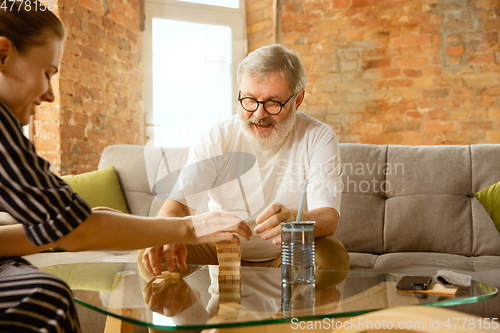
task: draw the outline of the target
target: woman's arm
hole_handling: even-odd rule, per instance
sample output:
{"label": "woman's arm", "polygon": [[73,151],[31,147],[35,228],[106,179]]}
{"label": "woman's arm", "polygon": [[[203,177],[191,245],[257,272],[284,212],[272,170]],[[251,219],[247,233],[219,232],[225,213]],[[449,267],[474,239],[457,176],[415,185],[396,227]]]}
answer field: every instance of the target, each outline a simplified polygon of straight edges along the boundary
{"label": "woman's arm", "polygon": [[0,257],[18,256],[27,255],[40,252],[50,248],[56,245],[55,243],[52,243],[41,246],[37,246],[30,242],[27,237],[25,233],[23,225],[19,223],[15,223],[17,224],[2,226],[0,228]]}
{"label": "woman's arm", "polygon": [[246,240],[252,234],[246,222],[234,223],[235,217],[229,214],[213,213],[205,218],[205,221],[216,220],[221,223],[226,223],[227,228],[197,238],[196,231],[196,218],[164,218],[160,217],[152,218],[129,215],[105,211],[93,211],[87,219],[71,232],[54,243],[41,246],[35,246],[27,239],[22,224],[0,227],[0,257],[25,255],[40,252],[55,245],[59,246],[68,251],[103,250],[131,250],[178,242],[192,243],[217,242],[224,240],[239,243],[239,239],[232,233],[241,234]]}
{"label": "woman's arm", "polygon": [[67,235],[59,239],[56,244],[68,251],[103,250],[132,250],[146,247],[152,244],[158,245],[172,242],[180,238],[185,238],[189,236],[191,231],[187,222],[181,218],[167,220],[163,218],[151,218],[128,215],[106,211],[93,211],[83,223]]}
{"label": "woman's arm", "polygon": [[43,246],[36,246],[29,241],[26,235],[22,224],[4,226],[0,227],[0,242],[1,246],[0,257],[26,255],[40,252],[54,246],[58,245],[67,251],[102,250],[130,250],[148,246],[152,244],[159,245],[181,238],[185,238],[189,232],[188,224],[180,219],[173,219],[169,221],[159,218],[144,218],[128,215],[102,211],[96,211],[91,213],[87,219],[71,232],[57,241]]}

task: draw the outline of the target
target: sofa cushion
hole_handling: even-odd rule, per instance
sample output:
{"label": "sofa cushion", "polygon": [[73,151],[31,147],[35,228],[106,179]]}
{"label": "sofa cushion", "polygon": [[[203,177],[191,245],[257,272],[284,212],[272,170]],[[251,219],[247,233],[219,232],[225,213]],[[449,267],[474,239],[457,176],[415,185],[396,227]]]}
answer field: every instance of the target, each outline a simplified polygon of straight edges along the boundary
{"label": "sofa cushion", "polygon": [[500,149],[498,144],[482,144],[480,145],[471,145],[471,157],[472,179],[472,191],[475,193],[499,181],[500,181],[500,168],[495,166],[500,166]]}
{"label": "sofa cushion", "polygon": [[347,193],[374,196],[381,197],[385,197],[385,193],[384,182],[386,179],[387,166],[386,162],[387,154],[387,146],[352,144],[340,144],[340,152],[343,168],[343,193]]}
{"label": "sofa cushion", "polygon": [[481,203],[489,215],[492,219],[497,229],[500,234],[500,181],[476,193],[475,196]]}
{"label": "sofa cushion", "polygon": [[178,173],[187,160],[189,148],[169,148],[149,147],[130,145],[115,145],[106,147],[103,152],[98,168],[102,169],[110,165],[114,165],[116,171],[119,175],[122,182],[122,187],[126,197],[129,208],[132,214],[144,216],[151,215],[152,204],[155,197],[165,200],[169,195],[172,188],[177,180]]}
{"label": "sofa cushion", "polygon": [[341,208],[342,214],[340,218],[335,236],[342,242],[347,251],[352,252],[363,252],[377,254],[383,253],[383,237],[385,206],[385,199],[377,196],[347,193],[343,193],[341,200]]}
{"label": "sofa cushion", "polygon": [[[493,269],[500,270],[500,257],[498,256],[481,256],[479,257],[474,257],[472,258],[474,267],[474,271],[479,272],[493,270]],[[497,276],[500,281],[500,274]]]}
{"label": "sofa cushion", "polygon": [[78,193],[92,208],[102,206],[115,209],[125,213],[129,213],[125,201],[119,180],[114,167],[111,165],[103,169],[78,175],[69,175],[60,177],[68,183],[74,192]]}
{"label": "sofa cushion", "polygon": [[410,268],[412,267],[418,270],[419,267],[435,267],[441,269],[448,269],[468,271],[473,271],[474,269],[472,258],[458,255],[440,253],[424,252],[408,252],[402,253],[392,253],[381,255],[378,258],[375,264],[374,268],[380,271],[385,271],[389,272],[396,271],[400,268]]}
{"label": "sofa cushion", "polygon": [[360,270],[371,269],[374,267],[379,255],[371,254],[372,253],[367,253],[349,252],[350,260],[350,270]]}
{"label": "sofa cushion", "polygon": [[471,200],[473,231],[472,229],[473,249],[473,256],[489,256],[493,255],[500,256],[500,236],[491,218],[478,200],[472,196]]}
{"label": "sofa cushion", "polygon": [[384,253],[399,252],[423,251],[466,255],[472,255],[472,243],[471,198],[464,196],[445,194],[421,194],[417,195],[398,196],[387,199],[385,213],[384,242]]}
{"label": "sofa cushion", "polygon": [[351,252],[383,253],[383,229],[385,209],[385,190],[387,146],[376,145],[340,144],[340,150],[343,167],[343,192],[341,200],[341,215],[335,236],[342,242],[347,250]]}
{"label": "sofa cushion", "polygon": [[396,170],[404,170],[397,173],[387,173],[387,182],[389,186],[387,193],[387,197],[403,196],[417,194],[448,194],[468,196],[474,195],[471,188],[471,169],[470,148],[467,146],[421,146],[417,147],[401,146],[391,146],[388,147],[387,165],[394,165]]}

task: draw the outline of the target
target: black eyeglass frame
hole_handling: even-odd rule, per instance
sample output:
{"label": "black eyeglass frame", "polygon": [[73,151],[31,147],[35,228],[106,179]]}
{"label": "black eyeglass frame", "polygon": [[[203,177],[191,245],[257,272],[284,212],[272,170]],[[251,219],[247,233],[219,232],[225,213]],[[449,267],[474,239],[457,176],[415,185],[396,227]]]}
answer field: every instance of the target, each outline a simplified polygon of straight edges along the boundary
{"label": "black eyeglass frame", "polygon": [[[255,98],[249,97],[241,97],[241,91],[239,91],[238,100],[243,109],[248,112],[254,112],[258,110],[260,104],[262,104],[265,111],[267,113],[271,115],[278,115],[286,105],[295,95],[294,93],[288,100],[283,103],[280,102],[275,100],[261,101],[256,100]],[[266,110],[265,105],[265,104],[269,102],[271,102],[278,103],[280,106],[280,110],[276,113],[272,113]],[[243,106],[243,102],[241,102],[245,99],[250,99],[256,102],[257,104],[255,110],[248,110]]]}

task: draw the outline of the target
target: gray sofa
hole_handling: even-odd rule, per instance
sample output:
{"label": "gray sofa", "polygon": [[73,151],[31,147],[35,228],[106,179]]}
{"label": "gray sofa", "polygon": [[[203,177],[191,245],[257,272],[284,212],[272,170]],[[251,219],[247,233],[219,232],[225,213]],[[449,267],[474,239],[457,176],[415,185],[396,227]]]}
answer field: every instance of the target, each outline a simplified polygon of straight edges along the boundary
{"label": "gray sofa", "polygon": [[[351,255],[351,270],[374,270],[404,273],[434,275],[438,269],[448,269],[471,275],[474,279],[479,280],[500,288],[500,237],[492,221],[478,200],[474,197],[474,193],[500,180],[500,145],[442,146],[416,146],[341,144],[341,158],[344,165],[344,186],[341,208],[341,217],[336,235],[343,243]],[[165,149],[136,146],[109,146],[104,150],[100,162],[99,169],[113,164],[118,173],[130,212],[137,215],[155,216],[175,182],[177,173],[187,160],[188,148],[173,148]],[[27,256],[35,265],[42,266],[63,262],[135,260],[135,252],[89,252],[85,253],[46,253]],[[453,309],[486,317],[500,317],[500,297],[479,303],[457,306]],[[161,179],[163,183],[162,191],[154,196],[151,189]],[[87,310],[79,308],[84,319]],[[81,325],[87,325],[85,318]],[[93,328],[87,332],[98,331]],[[97,325],[94,318],[92,325]]]}
{"label": "gray sofa", "polygon": [[[351,269],[384,271],[426,275],[434,275],[438,269],[447,269],[471,275],[473,279],[486,282],[500,289],[500,236],[492,220],[474,194],[485,187],[500,181],[500,145],[442,146],[422,146],[416,147],[391,145],[385,146],[350,144],[341,144],[341,158],[345,168],[340,220],[336,235],[343,243],[351,255]],[[486,317],[500,317],[500,297],[492,300],[453,307],[457,310]]]}

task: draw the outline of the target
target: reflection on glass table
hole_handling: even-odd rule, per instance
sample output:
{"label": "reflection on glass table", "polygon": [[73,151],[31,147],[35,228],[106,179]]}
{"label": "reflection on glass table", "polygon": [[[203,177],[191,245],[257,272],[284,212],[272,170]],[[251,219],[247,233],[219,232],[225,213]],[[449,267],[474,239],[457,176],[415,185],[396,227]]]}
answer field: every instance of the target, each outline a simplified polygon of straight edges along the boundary
{"label": "reflection on glass table", "polygon": [[281,270],[277,268],[242,267],[242,281],[218,281],[218,266],[189,266],[188,271],[182,272],[180,281],[165,282],[161,287],[152,287],[152,276],[135,263],[113,263],[85,263],[50,266],[42,269],[63,278],[72,288],[76,302],[95,310],[137,325],[170,330],[191,330],[273,324],[291,322],[292,318],[305,320],[354,316],[380,309],[408,305],[426,305],[442,307],[482,301],[496,296],[497,289],[487,284],[473,281],[471,287],[460,289],[454,296],[430,295],[396,290],[396,283],[404,274],[357,271],[348,272],[316,270],[316,285],[285,286],[281,284]]}

